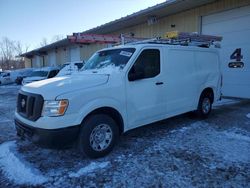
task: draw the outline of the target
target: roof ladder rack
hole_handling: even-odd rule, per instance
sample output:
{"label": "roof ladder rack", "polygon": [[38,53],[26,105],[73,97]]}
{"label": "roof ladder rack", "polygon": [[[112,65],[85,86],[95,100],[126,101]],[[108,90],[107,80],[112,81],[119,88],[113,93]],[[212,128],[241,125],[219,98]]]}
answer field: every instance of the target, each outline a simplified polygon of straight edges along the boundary
{"label": "roof ladder rack", "polygon": [[146,43],[157,44],[179,45],[186,46],[193,46],[204,47],[208,48],[213,45],[214,47],[218,48],[221,46],[217,43],[214,42],[218,42],[222,41],[222,37],[209,35],[201,35],[196,33],[192,33],[184,32],[172,31],[174,32],[167,32],[164,37],[164,38],[159,37],[131,43],[129,44],[142,44]]}

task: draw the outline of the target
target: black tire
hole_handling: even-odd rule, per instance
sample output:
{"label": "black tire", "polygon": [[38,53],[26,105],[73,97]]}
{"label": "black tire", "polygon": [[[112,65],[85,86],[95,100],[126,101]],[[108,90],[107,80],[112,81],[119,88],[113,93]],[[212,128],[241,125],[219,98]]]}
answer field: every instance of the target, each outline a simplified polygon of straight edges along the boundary
{"label": "black tire", "polygon": [[212,94],[208,92],[204,93],[202,93],[202,95],[200,97],[197,110],[196,113],[200,118],[204,119],[208,117],[211,112],[212,108]]}
{"label": "black tire", "polygon": [[[119,130],[117,125],[115,121],[109,116],[104,114],[95,114],[90,116],[83,122],[81,127],[81,131],[79,135],[78,144],[80,151],[88,157],[93,158],[97,158],[102,157],[106,155],[111,152],[118,139],[119,134]],[[106,145],[104,146],[106,147],[100,145],[102,144]],[[111,138],[107,138],[106,137],[110,137],[112,134]],[[100,148],[103,147],[105,148]]]}
{"label": "black tire", "polygon": [[0,80],[0,84],[1,86],[1,82]]}

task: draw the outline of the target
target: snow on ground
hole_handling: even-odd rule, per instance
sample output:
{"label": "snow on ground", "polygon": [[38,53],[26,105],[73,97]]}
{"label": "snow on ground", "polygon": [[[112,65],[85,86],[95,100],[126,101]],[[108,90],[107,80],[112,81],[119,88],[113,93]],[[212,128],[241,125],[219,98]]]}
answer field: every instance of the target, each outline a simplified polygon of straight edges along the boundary
{"label": "snow on ground", "polygon": [[16,105],[17,92],[20,88],[21,86],[16,85],[12,84],[14,85],[4,85],[0,86],[0,131],[1,129],[0,136],[0,144],[5,141],[10,140],[12,140],[15,136],[13,119],[14,115],[14,112]]}
{"label": "snow on ground", "polygon": [[105,168],[111,163],[107,162],[102,162],[100,163],[96,162],[92,162],[87,166],[82,168],[75,173],[76,172],[71,172],[69,173],[69,177],[79,177],[85,174],[94,172],[96,170],[103,169],[101,168]]}
{"label": "snow on ground", "polygon": [[94,160],[86,158],[79,153],[77,149],[73,148],[65,150],[52,150],[40,148],[27,141],[19,140],[15,135],[13,116],[15,106],[17,90],[20,88],[6,87],[3,90],[0,86],[0,130],[0,181],[0,187],[16,187],[20,186],[25,187],[51,187],[55,188],[64,187],[250,187],[250,119],[245,116],[249,113],[250,105],[250,101],[222,101],[212,112],[211,116],[205,120],[200,120],[186,114],[136,129],[129,132],[122,136],[119,142],[112,152],[106,157]]}
{"label": "snow on ground", "polygon": [[250,118],[250,113],[249,113],[245,116],[248,118]]}
{"label": "snow on ground", "polygon": [[1,117],[0,122],[1,123],[11,122],[12,120],[6,117]]}
{"label": "snow on ground", "polygon": [[9,84],[7,85],[0,85],[0,91],[4,90],[5,89],[18,89],[22,86],[20,85],[13,84]]}
{"label": "snow on ground", "polygon": [[222,100],[215,102],[216,103],[212,106],[216,109],[216,108],[220,108],[221,106],[228,105],[236,104],[240,102],[240,100],[238,99],[222,99]]}
{"label": "snow on ground", "polygon": [[41,175],[39,171],[31,167],[27,162],[23,161],[22,161],[16,156],[15,155],[12,150],[16,150],[16,146],[14,141],[10,142],[7,142],[0,145],[0,167],[6,177],[7,178],[12,181],[16,184],[22,185],[23,184],[34,185],[41,184],[47,181],[45,177]]}

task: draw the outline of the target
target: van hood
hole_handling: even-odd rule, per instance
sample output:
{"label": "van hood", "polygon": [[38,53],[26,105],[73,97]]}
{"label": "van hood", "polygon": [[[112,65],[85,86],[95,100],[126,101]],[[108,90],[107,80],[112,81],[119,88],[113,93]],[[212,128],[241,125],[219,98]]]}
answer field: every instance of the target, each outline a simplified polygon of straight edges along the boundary
{"label": "van hood", "polygon": [[56,77],[31,83],[23,86],[21,89],[22,91],[39,94],[43,96],[45,100],[53,100],[59,95],[60,95],[77,90],[81,89],[85,89],[100,85],[107,83],[109,76],[110,75],[104,74],[75,74],[68,76]]}

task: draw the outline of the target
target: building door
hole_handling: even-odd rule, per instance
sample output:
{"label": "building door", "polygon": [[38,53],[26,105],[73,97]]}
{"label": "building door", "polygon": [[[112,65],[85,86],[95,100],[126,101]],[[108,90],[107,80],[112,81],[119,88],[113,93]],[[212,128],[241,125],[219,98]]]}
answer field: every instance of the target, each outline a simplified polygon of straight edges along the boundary
{"label": "building door", "polygon": [[42,66],[41,63],[41,57],[39,56],[35,56],[34,61],[35,59],[34,63],[34,67],[41,67]]}
{"label": "building door", "polygon": [[80,61],[80,51],[79,47],[73,47],[75,48],[70,48],[70,60],[71,62],[76,61]]}
{"label": "building door", "polygon": [[202,34],[208,34],[222,36],[223,40],[221,44],[221,66],[223,74],[223,83],[222,92],[223,96],[234,97],[246,98],[250,98],[250,42],[249,38],[250,34],[250,6],[245,6],[247,7],[243,7],[222,12],[202,17]]}
{"label": "building door", "polygon": [[56,66],[56,53],[54,52],[50,52],[49,55],[49,59],[48,66]]}

